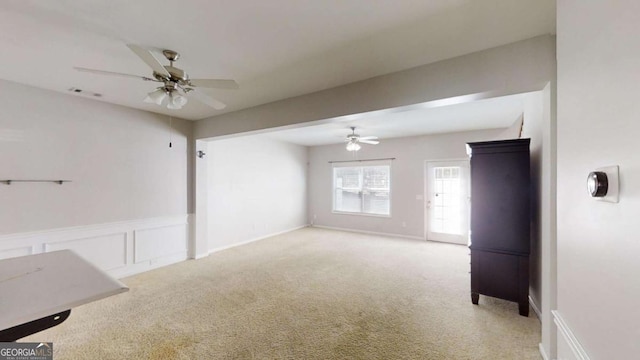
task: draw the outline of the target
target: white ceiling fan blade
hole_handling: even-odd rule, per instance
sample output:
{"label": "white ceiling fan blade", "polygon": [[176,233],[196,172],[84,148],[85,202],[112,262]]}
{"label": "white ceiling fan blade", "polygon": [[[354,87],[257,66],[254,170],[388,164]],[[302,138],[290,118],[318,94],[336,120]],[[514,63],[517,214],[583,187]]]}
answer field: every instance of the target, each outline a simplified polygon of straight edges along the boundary
{"label": "white ceiling fan blade", "polygon": [[196,90],[192,90],[187,93],[188,96],[192,97],[201,102],[217,110],[220,110],[225,108],[226,106],[227,105],[203,93]]}
{"label": "white ceiling fan blade", "polygon": [[108,71],[92,69],[79,67],[74,67],[74,69],[81,72],[85,72],[102,75],[117,76],[133,78],[141,79],[146,80],[152,80],[152,79],[145,77],[136,75],[121,73]]}
{"label": "white ceiling fan blade", "polygon": [[364,136],[366,137],[361,137],[358,139],[363,140],[376,140],[379,138],[376,136]]}
{"label": "white ceiling fan blade", "polygon": [[369,144],[374,145],[379,144],[379,141],[375,140],[363,140],[362,138],[358,141],[361,143]]}
{"label": "white ceiling fan blade", "polygon": [[150,51],[144,48],[134,44],[127,44],[127,48],[128,47],[149,66],[153,69],[153,71],[166,77],[170,77],[170,75],[164,67],[153,55]]}
{"label": "white ceiling fan blade", "polygon": [[223,79],[192,79],[188,81],[195,87],[213,88],[222,89],[238,89],[239,85],[233,80]]}

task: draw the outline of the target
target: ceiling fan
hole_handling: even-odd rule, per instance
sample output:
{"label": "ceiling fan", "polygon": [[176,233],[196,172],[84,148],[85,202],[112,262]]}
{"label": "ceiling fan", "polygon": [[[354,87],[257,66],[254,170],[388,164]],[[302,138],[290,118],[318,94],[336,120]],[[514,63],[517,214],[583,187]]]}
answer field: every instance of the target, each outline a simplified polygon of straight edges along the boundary
{"label": "ceiling fan", "polygon": [[143,102],[154,103],[161,106],[165,104],[168,109],[180,109],[188,102],[187,97],[195,99],[215,109],[220,110],[226,107],[226,104],[219,101],[202,92],[196,90],[199,88],[236,89],[240,88],[234,80],[224,79],[190,79],[187,73],[183,70],[174,66],[174,62],[179,59],[180,54],[172,50],[163,50],[162,53],[169,62],[169,65],[162,65],[149,50],[138,45],[130,44],[126,45],[132,51],[153,70],[151,77],[141,76],[108,71],[91,69],[80,67],[74,67],[77,71],[87,72],[102,75],[108,75],[142,79],[143,80],[161,83],[161,85],[149,93]]}
{"label": "ceiling fan", "polygon": [[378,137],[376,136],[370,136],[362,137],[355,133],[355,127],[350,127],[352,134],[348,134],[346,140],[347,144],[346,149],[349,151],[357,151],[361,149],[360,143],[369,144],[374,145],[379,144]]}

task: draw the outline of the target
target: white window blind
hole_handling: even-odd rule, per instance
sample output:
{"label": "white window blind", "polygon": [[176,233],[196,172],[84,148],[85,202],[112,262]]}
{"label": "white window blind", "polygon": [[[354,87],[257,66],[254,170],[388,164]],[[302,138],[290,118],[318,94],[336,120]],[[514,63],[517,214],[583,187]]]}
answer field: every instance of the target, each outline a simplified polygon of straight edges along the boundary
{"label": "white window blind", "polygon": [[365,166],[360,165],[356,166],[348,165],[334,166],[333,171],[333,188],[334,192],[333,211],[340,212],[380,215],[390,215],[390,177],[391,165],[377,165]]}

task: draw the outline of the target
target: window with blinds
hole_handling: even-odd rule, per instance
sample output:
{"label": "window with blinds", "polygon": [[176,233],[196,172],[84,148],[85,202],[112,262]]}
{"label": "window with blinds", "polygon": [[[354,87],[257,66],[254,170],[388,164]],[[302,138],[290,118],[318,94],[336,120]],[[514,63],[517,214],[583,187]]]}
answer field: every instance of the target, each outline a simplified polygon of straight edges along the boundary
{"label": "window with blinds", "polygon": [[390,215],[390,165],[378,165],[374,166],[333,167],[333,188],[334,192],[333,211],[340,212],[379,215]]}

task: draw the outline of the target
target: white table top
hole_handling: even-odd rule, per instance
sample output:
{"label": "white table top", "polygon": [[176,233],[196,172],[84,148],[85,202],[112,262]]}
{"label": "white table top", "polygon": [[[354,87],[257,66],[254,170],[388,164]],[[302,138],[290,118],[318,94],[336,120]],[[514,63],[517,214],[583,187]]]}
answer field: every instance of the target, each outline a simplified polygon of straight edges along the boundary
{"label": "white table top", "polygon": [[8,328],[68,310],[74,307],[124,292],[128,291],[128,287],[108,275],[70,250],[61,250],[52,252],[0,260],[0,330]]}

